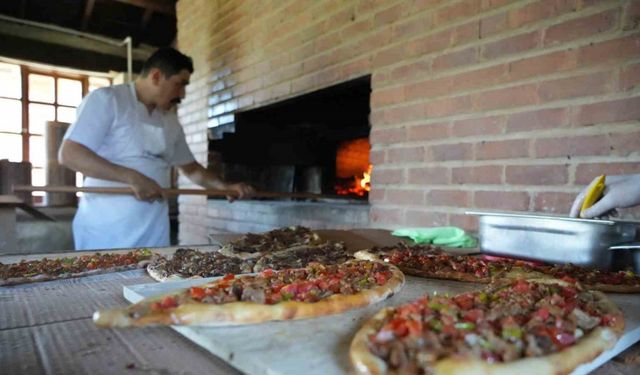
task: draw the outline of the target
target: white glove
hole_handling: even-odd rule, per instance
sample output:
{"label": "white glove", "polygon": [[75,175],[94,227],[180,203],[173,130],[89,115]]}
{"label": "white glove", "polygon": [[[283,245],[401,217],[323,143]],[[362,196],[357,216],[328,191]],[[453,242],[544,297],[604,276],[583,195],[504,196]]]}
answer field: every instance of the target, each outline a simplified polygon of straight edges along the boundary
{"label": "white glove", "polygon": [[580,210],[586,194],[589,188],[596,182],[597,178],[592,181],[576,198],[572,206],[570,213],[570,217],[574,217],[591,218],[598,217],[617,208],[625,208],[640,205],[640,173],[633,175],[606,176],[605,185],[602,198],[591,207],[580,214]]}

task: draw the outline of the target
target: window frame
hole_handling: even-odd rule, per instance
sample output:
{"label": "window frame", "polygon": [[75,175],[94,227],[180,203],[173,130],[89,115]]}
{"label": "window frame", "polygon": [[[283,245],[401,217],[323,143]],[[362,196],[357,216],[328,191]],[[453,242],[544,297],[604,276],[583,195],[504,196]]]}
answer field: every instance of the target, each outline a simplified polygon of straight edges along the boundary
{"label": "window frame", "polygon": [[[107,77],[103,76],[69,72],[61,72],[54,68],[38,67],[20,63],[7,61],[0,59],[1,62],[17,66],[19,66],[20,70],[21,98],[0,96],[0,99],[20,101],[22,115],[20,132],[0,131],[1,134],[12,134],[21,136],[22,149],[21,162],[31,162],[30,151],[30,141],[32,136],[44,137],[44,134],[32,134],[29,126],[30,120],[29,108],[30,104],[36,104],[53,106],[54,112],[53,121],[58,122],[58,111],[59,107],[66,108],[78,108],[59,103],[58,92],[58,79],[67,79],[80,81],[82,98],[86,96],[89,90],[89,82],[90,78],[99,78],[108,80],[110,86],[113,85],[113,77]],[[29,74],[36,74],[54,78],[54,99],[53,103],[42,102],[29,99]],[[36,168],[32,166],[31,176],[33,179],[33,169],[43,169],[40,165]]]}
{"label": "window frame", "polygon": [[[88,86],[89,75],[62,73],[56,71],[30,67],[25,65],[21,65],[22,83],[22,107],[23,111],[22,124],[22,161],[30,161],[30,137],[37,134],[30,133],[29,124],[29,105],[33,104],[50,105],[54,107],[54,117],[53,121],[58,121],[58,106],[70,108],[66,105],[60,105],[58,102],[58,79],[62,78],[80,81],[82,88],[82,98],[86,95],[88,90]],[[48,76],[54,78],[54,99],[53,103],[34,101],[29,99],[29,74],[34,74]],[[109,79],[111,84],[111,79]]]}

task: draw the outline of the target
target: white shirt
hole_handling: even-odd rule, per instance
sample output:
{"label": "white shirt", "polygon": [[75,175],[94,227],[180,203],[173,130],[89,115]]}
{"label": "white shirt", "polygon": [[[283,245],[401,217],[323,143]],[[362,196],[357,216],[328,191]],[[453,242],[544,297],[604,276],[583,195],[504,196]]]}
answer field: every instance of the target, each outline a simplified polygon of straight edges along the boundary
{"label": "white shirt", "polygon": [[[145,105],[137,99],[134,84],[126,84],[97,89],[89,94],[78,107],[77,118],[63,138],[82,144],[106,160],[135,170],[153,179],[164,188],[170,187],[170,167],[188,164],[195,160],[186,143],[184,133],[175,113],[156,109],[150,114]],[[169,227],[168,206],[166,201],[149,203],[138,200],[132,195],[83,194],[73,224],[74,239],[76,250],[91,249],[169,246]],[[86,177],[83,185],[89,187],[124,187],[128,185],[119,182]]]}

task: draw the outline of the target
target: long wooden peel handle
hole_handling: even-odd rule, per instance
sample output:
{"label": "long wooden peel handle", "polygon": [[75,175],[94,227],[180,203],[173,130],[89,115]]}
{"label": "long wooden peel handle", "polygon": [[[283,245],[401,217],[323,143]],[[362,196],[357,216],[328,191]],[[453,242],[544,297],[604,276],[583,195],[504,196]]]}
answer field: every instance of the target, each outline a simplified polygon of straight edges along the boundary
{"label": "long wooden peel handle", "polygon": [[[75,193],[79,192],[88,193],[117,194],[133,194],[133,189],[126,187],[83,187],[61,186],[41,186],[19,185],[14,185],[12,189],[16,192],[35,192],[68,193]],[[204,189],[177,189],[169,188],[163,190],[165,194],[169,196],[186,195],[202,195],[224,197],[237,195],[236,191],[230,190]],[[344,199],[344,197],[310,193],[295,193],[271,192],[257,191],[252,197],[273,198],[306,198],[311,199],[316,198],[320,199],[335,198],[340,198]]]}

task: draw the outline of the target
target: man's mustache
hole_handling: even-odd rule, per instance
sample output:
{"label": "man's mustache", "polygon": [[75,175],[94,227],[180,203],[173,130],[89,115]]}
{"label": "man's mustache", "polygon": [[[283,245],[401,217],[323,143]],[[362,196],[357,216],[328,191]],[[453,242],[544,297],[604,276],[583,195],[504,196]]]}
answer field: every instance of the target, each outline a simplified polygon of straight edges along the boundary
{"label": "man's mustache", "polygon": [[177,104],[181,103],[181,99],[179,98],[175,98],[171,100],[171,103],[176,104]]}

